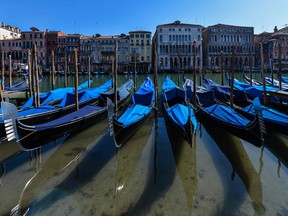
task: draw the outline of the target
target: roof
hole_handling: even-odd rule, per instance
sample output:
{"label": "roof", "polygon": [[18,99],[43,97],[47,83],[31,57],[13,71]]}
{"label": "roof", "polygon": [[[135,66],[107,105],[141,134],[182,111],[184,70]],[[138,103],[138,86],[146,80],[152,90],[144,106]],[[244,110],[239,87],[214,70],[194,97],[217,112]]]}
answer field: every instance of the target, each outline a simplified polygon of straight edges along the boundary
{"label": "roof", "polygon": [[133,31],[130,31],[129,34],[132,33],[150,33],[150,34],[153,32],[142,30],[137,30]]}
{"label": "roof", "polygon": [[247,26],[238,26],[234,25],[222,24],[219,23],[211,26],[206,27],[208,28],[215,27],[236,27],[249,28],[253,28],[255,27]]}
{"label": "roof", "polygon": [[177,26],[187,26],[194,27],[205,28],[202,26],[197,24],[193,24],[181,23],[181,21],[177,20],[172,23],[169,23],[156,26],[158,27],[156,28],[161,27]]}

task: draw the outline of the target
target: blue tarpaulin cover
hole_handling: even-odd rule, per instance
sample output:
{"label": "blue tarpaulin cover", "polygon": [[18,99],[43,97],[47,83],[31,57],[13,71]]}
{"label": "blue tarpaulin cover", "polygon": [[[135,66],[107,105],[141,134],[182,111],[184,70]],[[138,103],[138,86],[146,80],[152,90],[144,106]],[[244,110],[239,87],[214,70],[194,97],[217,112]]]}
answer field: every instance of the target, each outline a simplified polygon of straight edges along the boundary
{"label": "blue tarpaulin cover", "polygon": [[162,92],[164,93],[164,97],[163,100],[168,101],[178,96],[184,99],[186,99],[186,95],[184,90],[180,89],[168,76],[166,76],[163,82],[162,87]]}
{"label": "blue tarpaulin cover", "polygon": [[[112,79],[109,79],[108,81],[99,87],[95,88],[90,88],[79,91],[78,94],[79,103],[90,100],[98,98],[100,93],[104,93],[112,87]],[[73,104],[75,104],[75,92],[70,92],[66,94],[58,106],[63,107]]]}
{"label": "blue tarpaulin cover", "polygon": [[190,118],[194,126],[196,127],[197,123],[196,118],[194,112],[191,108],[181,104],[176,104],[173,106],[168,108],[167,111],[168,115],[181,127],[184,128],[184,126],[187,122],[188,120],[188,116],[190,116]]}
{"label": "blue tarpaulin cover", "polygon": [[118,121],[122,123],[124,128],[142,119],[147,115],[149,114],[152,108],[152,106],[151,106],[154,102],[155,98],[154,93],[154,84],[152,80],[148,77],[147,77],[142,84],[139,89],[139,90],[134,93],[132,97],[132,106],[127,109],[119,118]]}
{"label": "blue tarpaulin cover", "polygon": [[225,121],[236,126],[245,126],[249,124],[250,122],[249,120],[241,116],[235,111],[229,107],[224,106],[219,104],[215,104],[211,106],[203,109],[206,112],[210,115],[211,115],[217,118]]}
{"label": "blue tarpaulin cover", "polygon": [[151,106],[146,106],[138,104],[134,104],[133,106],[128,108],[121,116],[118,120],[119,122],[123,123],[124,128],[138,121],[143,118],[149,113],[152,108]]}
{"label": "blue tarpaulin cover", "polygon": [[[18,112],[18,116],[19,118],[30,115],[35,114],[46,112],[52,111],[60,108],[55,108],[54,106],[48,105],[44,105],[36,108],[35,108],[24,110]],[[0,122],[3,122],[2,117],[1,115],[0,120]]]}
{"label": "blue tarpaulin cover", "polygon": [[152,80],[148,77],[147,77],[143,83],[138,91],[133,94],[132,99],[133,103],[138,104],[147,105],[151,105],[151,103],[155,100],[154,91],[154,84]]}
{"label": "blue tarpaulin cover", "polygon": [[[66,93],[70,93],[74,92],[74,88],[72,87],[68,87],[64,88],[58,88],[54,90],[52,90],[48,92],[40,93],[40,104],[42,105],[46,104],[62,99],[65,95]],[[22,111],[24,109],[31,108],[33,105],[34,107],[34,96],[31,96],[27,102],[21,107]],[[78,90],[81,90],[87,88],[88,85],[88,81],[85,82],[78,86]],[[91,81],[90,82],[91,84]]]}
{"label": "blue tarpaulin cover", "polygon": [[[288,124],[288,115],[287,115],[276,110],[265,106],[261,106],[262,110],[262,112],[264,120],[271,121],[269,122],[279,123],[285,125],[287,128]],[[252,104],[248,106],[244,107],[246,108],[241,108],[245,111],[254,115],[256,115],[255,112],[253,104]]]}
{"label": "blue tarpaulin cover", "polygon": [[39,131],[59,126],[66,123],[72,122],[78,119],[103,109],[106,109],[106,107],[103,107],[91,105],[86,105],[86,106],[72,113],[66,115],[62,117],[55,120],[51,121],[50,122],[37,125],[35,125],[35,129]]}
{"label": "blue tarpaulin cover", "polygon": [[[183,128],[183,126],[187,123],[188,119],[188,116],[190,116],[190,120],[196,129],[197,125],[197,121],[193,110],[189,107],[182,104],[175,104],[174,106],[167,108],[167,112],[168,114],[176,124]],[[184,98],[182,99],[185,100],[187,96],[185,91],[181,89],[167,76],[165,76],[164,81],[162,85],[162,89],[163,95],[164,95],[163,100],[168,101],[176,97]]]}

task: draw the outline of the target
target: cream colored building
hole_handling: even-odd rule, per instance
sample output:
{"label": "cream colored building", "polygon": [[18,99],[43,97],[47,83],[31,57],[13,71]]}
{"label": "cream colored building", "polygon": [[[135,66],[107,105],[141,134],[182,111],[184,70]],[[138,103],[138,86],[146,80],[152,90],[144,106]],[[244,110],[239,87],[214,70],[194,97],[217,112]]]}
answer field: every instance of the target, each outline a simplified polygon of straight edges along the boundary
{"label": "cream colored building", "polygon": [[151,62],[151,33],[152,32],[139,30],[140,31],[131,31],[129,32],[130,46],[130,65],[136,64],[136,70],[140,72],[145,73],[150,70]]}
{"label": "cream colored building", "polygon": [[20,38],[21,36],[21,32],[19,28],[10,26],[9,25],[5,26],[4,22],[2,22],[0,28],[0,40],[5,39],[13,39]]}
{"label": "cream colored building", "polygon": [[194,40],[196,43],[196,57],[195,55],[196,63],[196,69],[202,69],[202,32],[203,26],[199,25],[181,23],[178,19],[176,22],[166,24],[158,25],[154,36],[153,41],[158,56],[157,60],[158,70],[160,71],[165,70],[178,71],[191,70],[193,69],[194,51]]}

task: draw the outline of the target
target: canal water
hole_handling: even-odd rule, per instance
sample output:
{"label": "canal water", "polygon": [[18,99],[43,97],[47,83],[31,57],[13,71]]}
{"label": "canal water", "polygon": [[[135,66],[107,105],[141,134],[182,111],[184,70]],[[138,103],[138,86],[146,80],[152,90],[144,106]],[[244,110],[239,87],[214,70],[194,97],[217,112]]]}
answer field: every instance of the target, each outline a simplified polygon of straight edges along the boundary
{"label": "canal water", "polygon": [[[63,137],[47,144],[40,149],[27,152],[22,152],[14,141],[0,143],[0,215],[67,215],[71,216],[86,215],[150,215],[176,216],[195,215],[248,215],[288,215],[288,138],[273,132],[268,133],[263,147],[259,148],[216,127],[210,127],[208,123],[198,123],[192,146],[182,139],[169,136],[171,128],[166,128],[161,109],[156,114],[156,118],[153,114],[121,149],[116,149],[112,138],[109,134],[108,125],[108,120],[104,120],[83,131],[68,137]],[[107,80],[109,76],[94,75],[92,87],[99,85]],[[49,76],[45,76],[41,86],[43,92],[49,90]],[[222,77],[218,74],[207,74],[207,76],[220,83]],[[137,75],[136,81],[138,89],[146,75]],[[57,77],[56,86],[63,86],[63,77]],[[127,75],[119,75],[119,84],[127,79]],[[171,79],[178,83],[178,74],[170,74]],[[159,94],[163,79],[163,75],[159,74]],[[69,77],[69,84],[73,87],[74,80]],[[235,74],[241,80],[243,74]],[[83,82],[86,78],[82,76],[79,80]],[[261,76],[256,74],[256,79]]]}

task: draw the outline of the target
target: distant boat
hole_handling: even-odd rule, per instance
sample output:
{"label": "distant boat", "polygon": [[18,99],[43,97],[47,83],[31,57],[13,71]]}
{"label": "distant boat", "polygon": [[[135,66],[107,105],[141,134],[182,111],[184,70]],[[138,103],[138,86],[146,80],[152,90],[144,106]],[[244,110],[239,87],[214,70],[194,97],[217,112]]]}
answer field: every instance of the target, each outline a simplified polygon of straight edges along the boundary
{"label": "distant boat", "polygon": [[154,83],[148,76],[142,84],[139,90],[132,95],[132,103],[118,119],[115,118],[113,104],[111,100],[108,100],[108,106],[109,118],[111,134],[113,136],[116,147],[120,147],[126,143],[127,141],[138,129],[148,118],[153,108],[155,102],[154,87]]}
{"label": "distant boat", "polygon": [[[83,107],[75,111],[64,116],[48,122],[40,124],[30,125],[23,124],[22,120],[17,118],[17,108],[12,104],[8,102],[2,102],[3,116],[6,120],[5,120],[7,136],[11,139],[16,138],[17,143],[22,150],[32,150],[38,148],[55,139],[66,135],[73,134],[77,133],[91,125],[96,123],[104,119],[107,115],[107,110],[106,101],[101,100],[99,104],[95,105],[90,104]],[[126,105],[130,98],[133,84],[131,84],[132,80],[129,80],[124,84],[117,89],[123,93],[119,95],[118,102],[120,107]],[[110,99],[114,100],[114,94],[112,94]]]}
{"label": "distant boat", "polygon": [[196,130],[197,126],[197,121],[191,104],[189,104],[186,95],[185,91],[181,89],[167,76],[165,76],[164,81],[162,85],[162,96],[163,110],[165,121],[165,123],[169,125],[174,128],[174,132],[178,132],[187,140],[189,144],[192,144],[193,139],[193,135]]}

